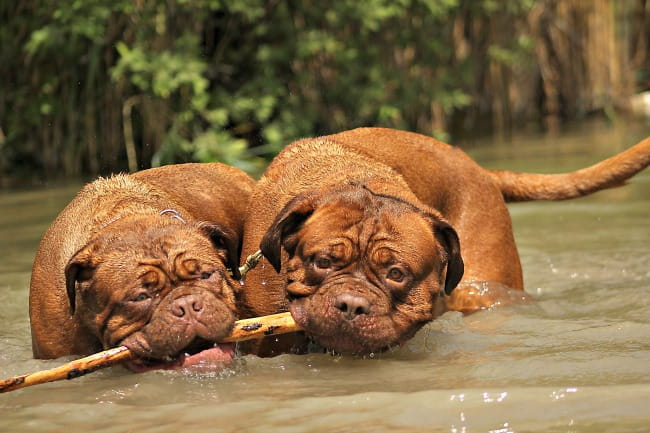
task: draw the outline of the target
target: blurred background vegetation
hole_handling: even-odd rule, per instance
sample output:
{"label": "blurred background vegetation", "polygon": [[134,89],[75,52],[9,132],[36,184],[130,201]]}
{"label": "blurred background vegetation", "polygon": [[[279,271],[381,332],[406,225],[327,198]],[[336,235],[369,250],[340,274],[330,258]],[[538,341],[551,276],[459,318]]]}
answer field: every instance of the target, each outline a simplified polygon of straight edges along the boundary
{"label": "blurred background vegetation", "polygon": [[257,174],[280,148],[294,139],[371,125],[408,129],[452,141],[474,134],[500,133],[526,124],[552,131],[565,122],[593,115],[611,117],[629,109],[632,96],[650,89],[649,41],[650,13],[646,0],[344,0],[334,2],[275,0],[71,0],[65,1],[25,0],[0,3],[0,184],[58,178],[78,178],[186,161],[223,161]]}

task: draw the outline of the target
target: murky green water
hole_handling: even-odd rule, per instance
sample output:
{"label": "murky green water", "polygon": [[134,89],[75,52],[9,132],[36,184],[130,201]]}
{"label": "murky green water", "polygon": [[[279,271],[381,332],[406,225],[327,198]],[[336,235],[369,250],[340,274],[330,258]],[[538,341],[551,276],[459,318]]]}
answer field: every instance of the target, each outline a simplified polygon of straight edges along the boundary
{"label": "murky green water", "polygon": [[[242,358],[235,367],[217,375],[157,372],[135,375],[116,367],[74,380],[36,386],[0,395],[0,431],[189,432],[407,432],[416,431],[441,432],[647,432],[650,428],[650,173],[647,169],[627,186],[570,202],[514,204],[511,208],[528,291],[538,299],[535,304],[484,312],[466,317],[449,312],[418,334],[411,342],[398,351],[363,359],[317,355],[287,355],[272,359]],[[36,245],[48,224],[80,186],[0,194],[0,378],[61,365],[62,361],[32,360],[27,308],[29,274]],[[474,146],[468,151],[486,166],[552,172],[576,169],[623,149],[642,137],[642,133],[601,128],[551,138],[517,139],[519,146]]]}

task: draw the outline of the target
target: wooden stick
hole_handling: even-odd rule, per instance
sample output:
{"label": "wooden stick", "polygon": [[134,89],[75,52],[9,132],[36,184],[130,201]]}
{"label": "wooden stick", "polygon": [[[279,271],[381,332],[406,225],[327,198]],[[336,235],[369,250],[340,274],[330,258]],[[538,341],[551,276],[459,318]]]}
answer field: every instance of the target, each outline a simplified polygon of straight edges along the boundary
{"label": "wooden stick", "polygon": [[[71,361],[61,366],[50,369],[0,380],[0,394],[33,385],[66,379],[73,379],[87,374],[134,358],[134,354],[125,346],[119,346],[77,360]],[[287,312],[266,316],[236,321],[231,332],[222,342],[236,342],[299,331],[302,329]]]}
{"label": "wooden stick", "polygon": [[61,366],[50,369],[13,377],[8,379],[0,380],[0,393],[12,391],[24,387],[65,379],[71,379],[82,376],[93,371],[113,365],[133,358],[133,354],[126,346],[121,346],[110,349],[76,360],[67,363]]}
{"label": "wooden stick", "polygon": [[266,337],[273,335],[278,335],[293,332],[301,331],[302,329],[294,320],[289,312],[285,312],[256,318],[244,319],[236,321],[230,335],[224,338],[221,342],[235,342]]}

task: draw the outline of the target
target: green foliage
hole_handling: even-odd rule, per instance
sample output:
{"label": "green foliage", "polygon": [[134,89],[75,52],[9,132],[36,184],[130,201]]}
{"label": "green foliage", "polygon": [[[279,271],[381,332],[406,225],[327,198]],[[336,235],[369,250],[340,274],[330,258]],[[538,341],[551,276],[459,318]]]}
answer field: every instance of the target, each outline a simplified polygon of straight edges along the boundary
{"label": "green foliage", "polygon": [[367,125],[380,125],[440,135],[448,134],[446,121],[464,110],[485,106],[482,77],[492,62],[511,69],[529,66],[533,43],[526,31],[500,26],[499,22],[520,22],[537,2],[533,0],[343,0],[335,2],[293,2],[250,0],[170,0],[130,1],[74,0],[67,2],[26,1],[17,3],[6,2],[1,5],[0,47],[0,70],[5,84],[0,99],[0,131],[6,135],[0,165],[31,165],[71,175],[121,170],[126,167],[125,147],[132,141],[137,151],[140,167],[187,161],[223,161],[257,174],[271,157],[293,139]]}

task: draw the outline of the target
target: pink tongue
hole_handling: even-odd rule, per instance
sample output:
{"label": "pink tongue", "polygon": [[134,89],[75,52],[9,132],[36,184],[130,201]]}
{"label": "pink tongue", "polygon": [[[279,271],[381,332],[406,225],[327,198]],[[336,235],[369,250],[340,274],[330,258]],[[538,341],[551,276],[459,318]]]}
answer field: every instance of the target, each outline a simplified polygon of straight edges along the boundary
{"label": "pink tongue", "polygon": [[186,368],[190,367],[194,368],[209,369],[216,367],[220,367],[232,360],[234,356],[234,344],[221,344],[217,346],[209,349],[207,349],[193,355],[187,356],[183,356],[179,368]]}
{"label": "pink tongue", "polygon": [[155,370],[177,370],[186,368],[190,368],[194,370],[216,370],[221,368],[228,364],[234,357],[234,344],[229,343],[225,343],[189,356],[181,355],[177,360],[170,362],[161,362],[158,364],[143,364],[141,361],[137,360],[127,362],[127,367],[133,371],[139,373]]}

